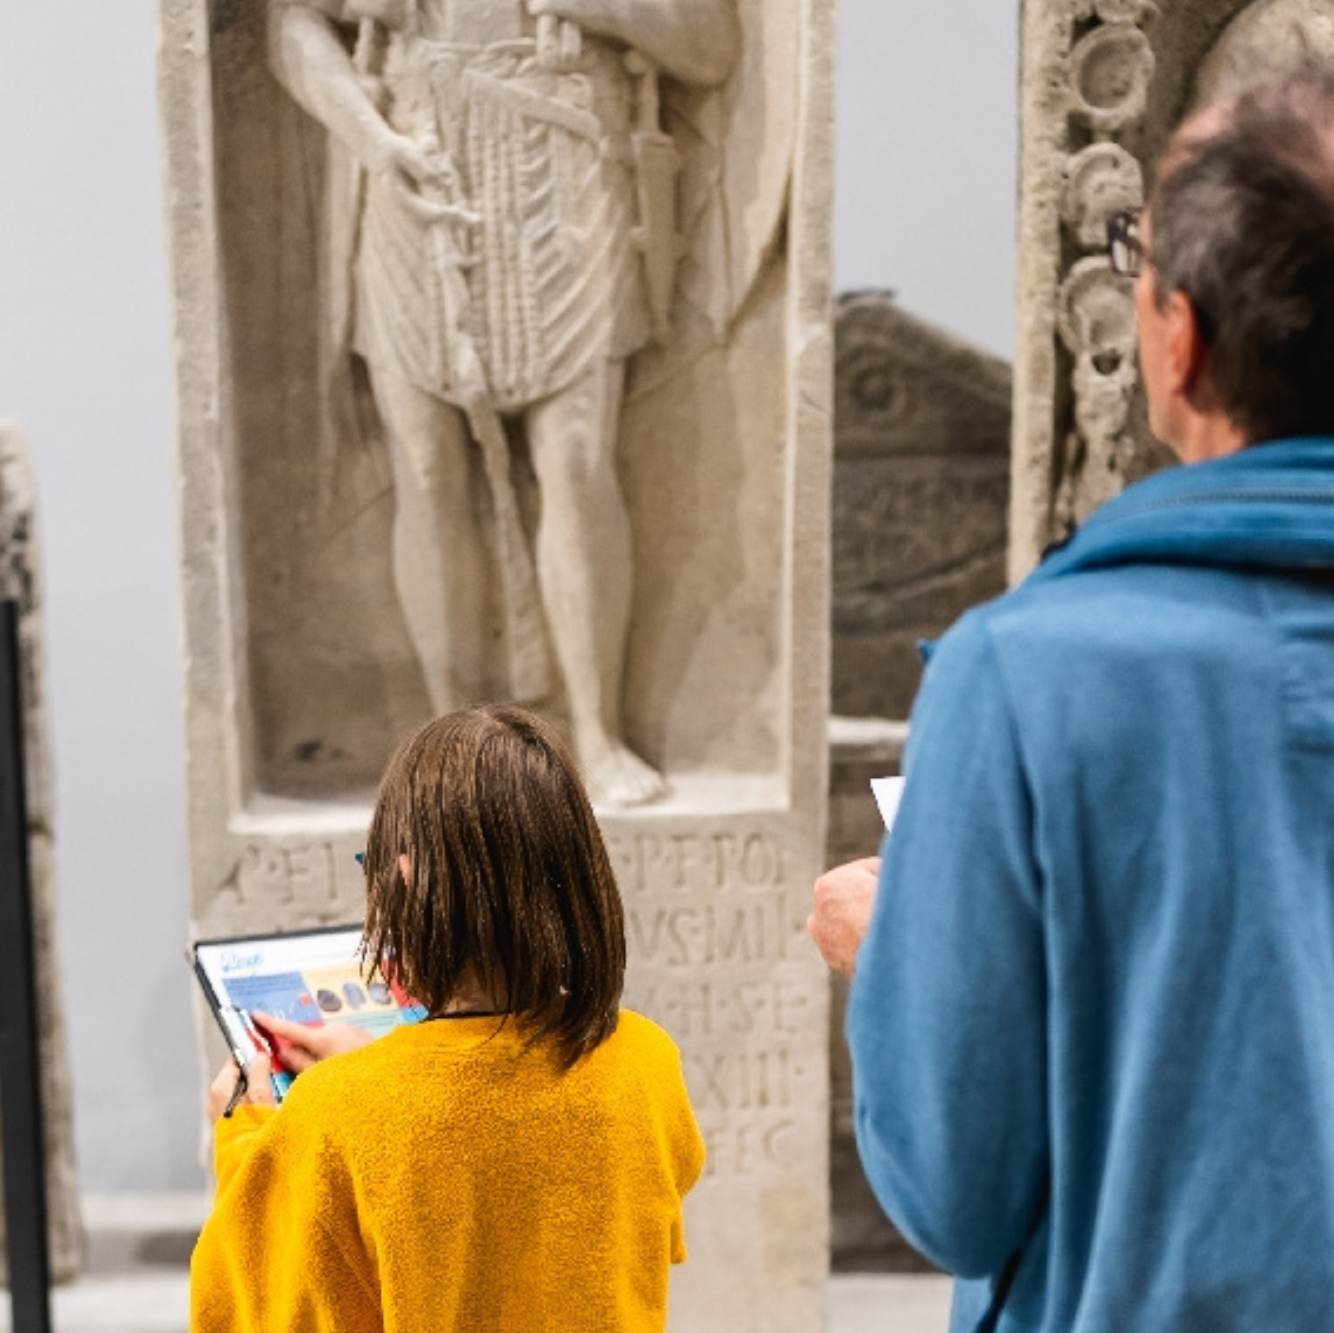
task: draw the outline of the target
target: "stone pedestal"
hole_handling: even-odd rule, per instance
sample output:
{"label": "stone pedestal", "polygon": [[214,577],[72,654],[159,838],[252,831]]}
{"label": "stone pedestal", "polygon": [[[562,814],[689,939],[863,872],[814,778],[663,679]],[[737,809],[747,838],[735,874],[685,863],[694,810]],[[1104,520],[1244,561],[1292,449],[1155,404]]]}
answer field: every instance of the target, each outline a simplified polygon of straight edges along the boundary
{"label": "stone pedestal", "polygon": [[[666,781],[656,800],[598,806],[627,906],[630,960],[626,1002],[662,1022],[678,1040],[710,1158],[706,1176],[686,1205],[691,1260],[672,1280],[673,1329],[809,1333],[824,1326],[828,1255],[827,978],[802,929],[824,845],[831,342],[829,323],[833,33],[830,0],[737,0],[735,58],[662,75],[657,103],[634,64],[640,141],[608,136],[599,149],[619,172],[640,152],[676,167],[674,273],[645,263],[654,335],[629,357],[613,456],[629,527],[633,599],[617,688],[622,739]],[[274,79],[260,0],[162,0],[160,69],[177,348],[178,446],[186,627],[192,922],[200,936],[360,920],[363,884],[357,864],[375,778],[397,739],[429,714],[440,687],[391,558],[403,484],[384,434],[355,413],[367,368],[329,322],[330,307],[368,277],[345,266],[366,203],[345,149],[297,104],[301,72],[286,63]],[[484,70],[468,85],[488,114],[535,115],[531,143],[567,133],[572,161],[600,103],[590,97],[622,51],[587,32],[559,43],[572,80],[553,84],[564,108],[498,88]],[[498,600],[500,502],[494,474],[466,449],[477,525],[492,536],[480,557],[488,649],[478,675],[480,697],[514,694],[515,624]],[[540,483],[538,404],[512,404],[493,364],[488,408],[501,414],[520,539],[547,560],[534,531],[554,498]],[[565,628],[547,614],[545,634],[560,670],[540,708],[565,717],[583,682],[559,651]],[[497,285],[473,288],[493,334],[538,327],[517,294],[510,324]],[[362,76],[373,79],[384,37],[363,26],[336,30]],[[450,21],[528,25],[524,6],[449,5]],[[475,403],[467,415],[472,447],[495,432]],[[596,573],[611,586],[627,572],[611,558]]]}
{"label": "stone pedestal", "polygon": [[[0,419],[0,595],[18,601],[23,700],[30,871],[33,883],[39,1037],[41,1058],[50,1264],[55,1281],[71,1281],[80,1267],[84,1246],[75,1171],[71,1088],[57,949],[54,855],[54,795],[46,697],[43,614],[44,610],[36,494],[27,441],[16,424]],[[4,1274],[3,1220],[0,1216],[0,1282]]]}

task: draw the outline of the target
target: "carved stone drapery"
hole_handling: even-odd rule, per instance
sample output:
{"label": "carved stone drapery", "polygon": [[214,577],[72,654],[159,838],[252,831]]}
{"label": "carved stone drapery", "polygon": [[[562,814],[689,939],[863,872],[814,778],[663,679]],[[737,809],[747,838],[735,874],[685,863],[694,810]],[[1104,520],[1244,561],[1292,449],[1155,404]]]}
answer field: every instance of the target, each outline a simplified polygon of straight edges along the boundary
{"label": "carved stone drapery", "polygon": [[[18,602],[30,869],[33,884],[39,1038],[41,1057],[50,1263],[55,1281],[72,1280],[80,1266],[84,1245],[74,1161],[71,1085],[59,981],[53,853],[53,788],[45,688],[43,598],[35,489],[27,443],[21,431],[12,423],[0,420],[0,595]],[[0,1216],[0,1282],[4,1277],[3,1220]]]}

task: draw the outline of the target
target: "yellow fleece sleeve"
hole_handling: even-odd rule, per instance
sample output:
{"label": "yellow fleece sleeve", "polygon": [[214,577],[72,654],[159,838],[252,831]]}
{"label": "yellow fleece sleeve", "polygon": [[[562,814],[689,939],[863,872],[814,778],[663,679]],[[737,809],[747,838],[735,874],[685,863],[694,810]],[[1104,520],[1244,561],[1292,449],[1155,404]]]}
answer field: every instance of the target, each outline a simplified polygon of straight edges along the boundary
{"label": "yellow fleece sleeve", "polygon": [[191,1262],[191,1333],[383,1333],[374,1263],[358,1226],[346,1167],[309,1117],[292,1116],[290,1104],[281,1109],[241,1107],[230,1121],[219,1121],[214,1136],[218,1189],[212,1213],[202,1232]]}
{"label": "yellow fleece sleeve", "polygon": [[[706,1159],[706,1147],[696,1121],[686,1088],[679,1052],[675,1060],[676,1095],[670,1127],[671,1140],[670,1148],[678,1195],[681,1201],[700,1179]],[[683,1212],[679,1206],[671,1228],[671,1263],[676,1264],[685,1262],[688,1256],[685,1237]]]}

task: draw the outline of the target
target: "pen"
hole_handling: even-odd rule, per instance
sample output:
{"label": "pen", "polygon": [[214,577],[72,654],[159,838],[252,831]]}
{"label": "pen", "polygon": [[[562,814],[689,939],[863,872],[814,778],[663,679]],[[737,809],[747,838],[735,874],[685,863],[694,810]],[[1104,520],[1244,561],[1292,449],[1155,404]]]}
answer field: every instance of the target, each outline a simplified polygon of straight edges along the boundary
{"label": "pen", "polygon": [[223,1112],[223,1118],[231,1118],[236,1107],[248,1089],[248,1077],[245,1068],[237,1061],[238,1078],[227,1104]]}

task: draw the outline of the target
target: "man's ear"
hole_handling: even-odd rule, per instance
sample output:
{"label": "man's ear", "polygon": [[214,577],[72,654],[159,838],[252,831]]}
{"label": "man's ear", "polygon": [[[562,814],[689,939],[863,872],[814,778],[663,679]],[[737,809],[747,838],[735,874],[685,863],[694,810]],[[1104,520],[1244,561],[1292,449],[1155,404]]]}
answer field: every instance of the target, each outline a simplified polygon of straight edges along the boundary
{"label": "man's ear", "polygon": [[1207,374],[1209,362],[1209,348],[1201,330],[1198,313],[1193,303],[1185,293],[1177,289],[1169,295],[1164,314],[1166,329],[1165,356],[1169,387],[1178,396],[1189,400],[1197,395]]}

